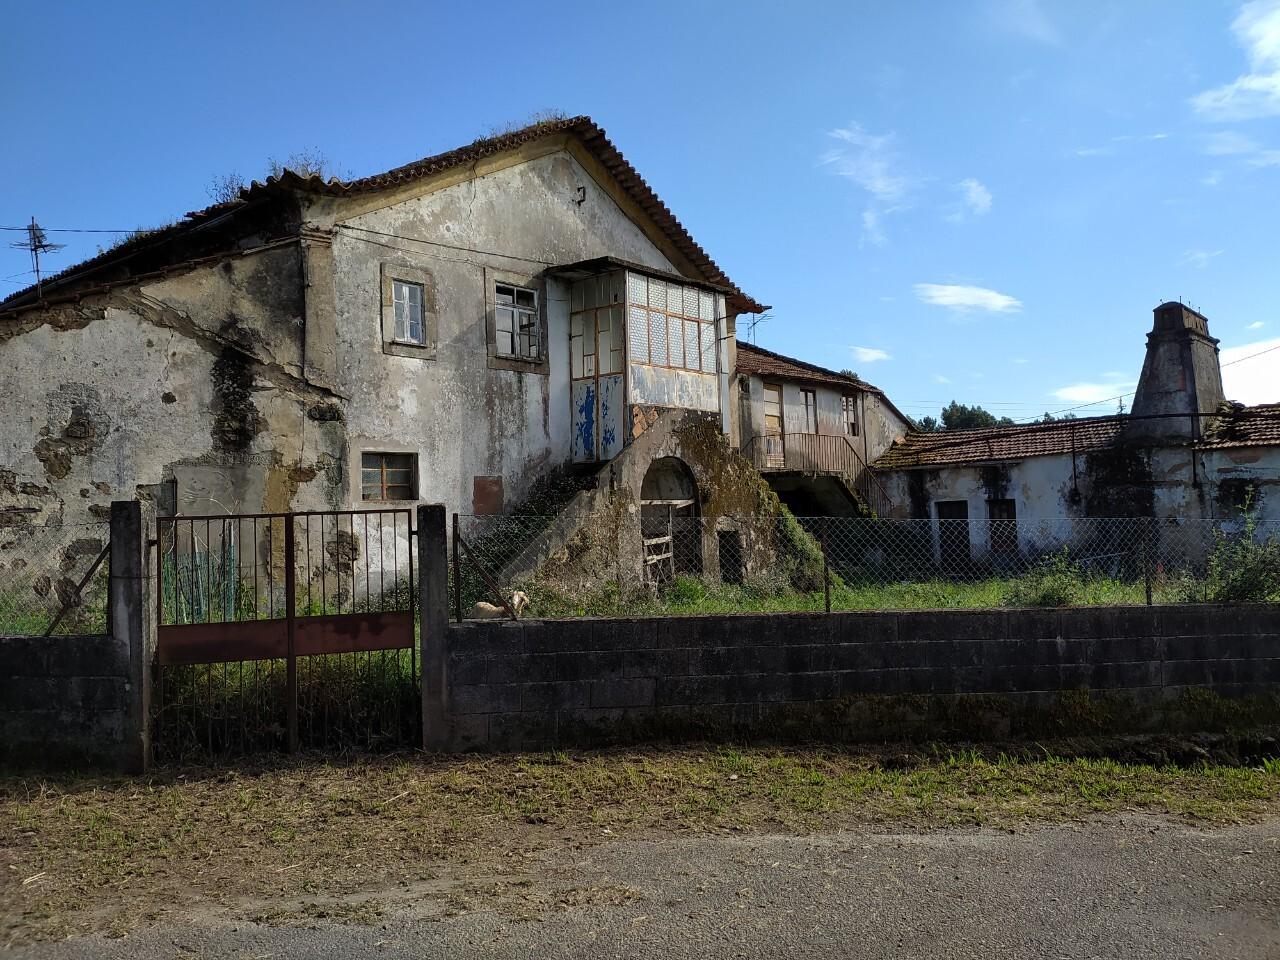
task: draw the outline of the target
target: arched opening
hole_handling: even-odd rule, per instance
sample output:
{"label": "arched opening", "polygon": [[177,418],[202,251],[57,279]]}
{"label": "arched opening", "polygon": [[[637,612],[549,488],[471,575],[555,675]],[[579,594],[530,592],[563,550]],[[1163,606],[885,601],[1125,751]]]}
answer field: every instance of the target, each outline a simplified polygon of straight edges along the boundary
{"label": "arched opening", "polygon": [[698,502],[696,482],[689,468],[677,457],[664,457],[652,462],[643,480],[641,492],[641,532],[643,540],[646,576],[651,582],[666,582],[681,574],[696,574],[702,571],[702,534],[698,516]]}

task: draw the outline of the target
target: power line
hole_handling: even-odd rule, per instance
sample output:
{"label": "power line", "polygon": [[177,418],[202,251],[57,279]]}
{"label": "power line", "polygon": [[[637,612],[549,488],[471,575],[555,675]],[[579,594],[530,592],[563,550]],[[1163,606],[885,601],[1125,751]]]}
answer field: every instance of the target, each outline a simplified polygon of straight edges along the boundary
{"label": "power line", "polygon": [[[109,233],[116,234],[137,232],[138,228],[114,230],[104,229],[60,228],[40,228],[47,233],[51,232],[66,233]],[[6,226],[0,226],[0,230],[9,231],[25,232],[30,228],[26,227]]]}

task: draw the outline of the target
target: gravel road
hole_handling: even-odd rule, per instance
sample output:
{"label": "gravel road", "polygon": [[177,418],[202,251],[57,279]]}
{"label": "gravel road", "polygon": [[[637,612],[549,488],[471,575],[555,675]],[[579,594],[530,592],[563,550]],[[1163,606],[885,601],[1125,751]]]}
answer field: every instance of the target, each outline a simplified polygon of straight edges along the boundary
{"label": "gravel road", "polygon": [[1016,833],[975,830],[917,833],[858,831],[809,836],[689,836],[653,841],[616,841],[540,853],[499,876],[448,875],[349,902],[240,907],[241,916],[271,915],[268,923],[208,915],[137,931],[125,939],[89,938],[19,950],[17,956],[60,958],[101,957],[292,957],[697,958],[723,957],[1028,958],[1280,958],[1280,822],[1201,830],[1153,817],[1128,816],[1081,824],[1028,827]]}

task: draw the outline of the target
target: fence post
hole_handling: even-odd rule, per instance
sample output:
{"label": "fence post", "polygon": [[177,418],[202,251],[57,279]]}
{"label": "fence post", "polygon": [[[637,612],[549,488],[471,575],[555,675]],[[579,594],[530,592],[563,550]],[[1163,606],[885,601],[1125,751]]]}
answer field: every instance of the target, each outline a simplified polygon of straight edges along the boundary
{"label": "fence post", "polygon": [[123,739],[119,761],[122,771],[131,773],[144,772],[150,763],[150,740],[149,717],[150,697],[145,628],[146,541],[141,504],[135,501],[116,501],[111,503],[108,609],[108,625],[110,641],[121,655],[126,667],[127,687],[127,705],[123,722]]}
{"label": "fence post", "polygon": [[419,505],[417,515],[420,637],[421,653],[421,687],[423,748],[430,751],[448,750],[450,740],[448,701],[448,603],[449,561],[445,506],[441,504]]}
{"label": "fence post", "polygon": [[1143,523],[1142,548],[1142,559],[1143,565],[1146,605],[1151,606],[1153,602],[1153,576],[1152,553],[1152,528],[1155,523],[1155,518],[1149,518]]}
{"label": "fence post", "polygon": [[831,609],[830,576],[827,543],[829,531],[830,518],[824,518],[821,528],[822,532],[819,541],[823,557],[823,569],[825,612],[830,615]]}

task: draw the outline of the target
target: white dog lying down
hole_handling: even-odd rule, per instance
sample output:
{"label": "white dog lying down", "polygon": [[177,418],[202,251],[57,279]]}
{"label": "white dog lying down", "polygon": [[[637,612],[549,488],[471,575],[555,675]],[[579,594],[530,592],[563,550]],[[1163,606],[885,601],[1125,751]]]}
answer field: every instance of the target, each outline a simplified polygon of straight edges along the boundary
{"label": "white dog lying down", "polygon": [[[471,613],[471,619],[496,619],[508,616],[506,609],[500,605],[496,605],[481,601],[475,604]],[[509,601],[517,620],[521,616],[523,609],[528,605],[529,601],[528,595],[521,591],[514,591],[511,596]]]}

